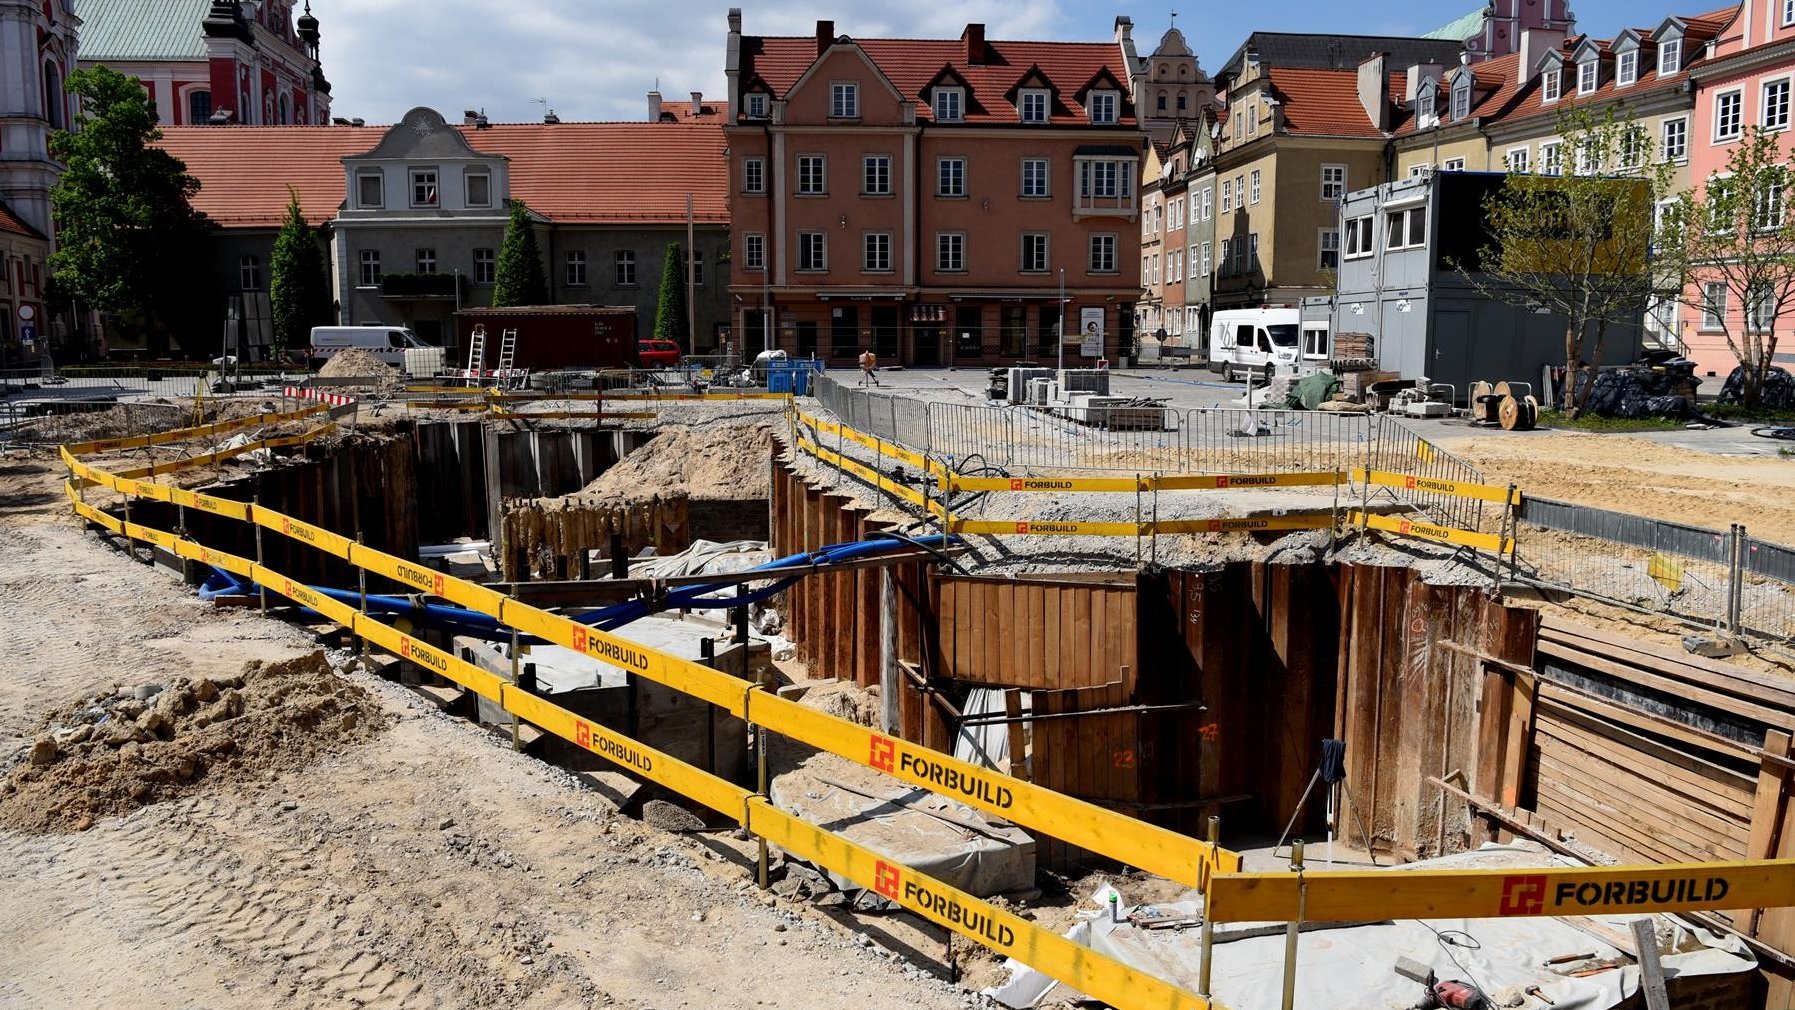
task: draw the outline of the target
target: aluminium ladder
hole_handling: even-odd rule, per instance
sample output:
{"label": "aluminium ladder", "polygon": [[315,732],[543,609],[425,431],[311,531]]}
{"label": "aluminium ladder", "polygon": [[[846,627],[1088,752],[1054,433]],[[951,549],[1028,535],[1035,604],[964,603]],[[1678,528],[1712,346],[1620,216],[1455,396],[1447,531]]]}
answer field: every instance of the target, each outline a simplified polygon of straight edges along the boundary
{"label": "aluminium ladder", "polygon": [[486,338],[486,332],[483,324],[476,324],[470,336],[468,355],[468,363],[465,377],[470,388],[481,388],[481,374],[484,368],[484,357]]}
{"label": "aluminium ladder", "polygon": [[507,389],[511,388],[515,377],[513,373],[518,336],[517,329],[506,329],[502,331],[497,370],[495,374],[496,384]]}

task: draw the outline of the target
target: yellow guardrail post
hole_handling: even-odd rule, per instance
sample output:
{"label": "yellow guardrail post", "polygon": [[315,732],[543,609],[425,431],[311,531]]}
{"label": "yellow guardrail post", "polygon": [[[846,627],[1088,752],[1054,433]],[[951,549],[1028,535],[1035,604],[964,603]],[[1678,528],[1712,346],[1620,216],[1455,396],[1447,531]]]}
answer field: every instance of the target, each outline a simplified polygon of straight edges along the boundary
{"label": "yellow guardrail post", "polygon": [[1142,483],[1141,476],[1138,472],[1135,476],[1135,524],[1136,558],[1137,567],[1141,563],[1143,551],[1142,541],[1144,530]]}
{"label": "yellow guardrail post", "polygon": [[[514,689],[519,686],[521,669],[520,635],[517,629],[512,628],[510,640],[510,684]],[[522,752],[521,729],[520,720],[516,713],[511,713],[511,741],[514,752]]]}
{"label": "yellow guardrail post", "polygon": [[[1213,920],[1211,904],[1211,889],[1207,880],[1204,889],[1205,900],[1203,921],[1201,930],[1198,995],[1208,998],[1211,994],[1213,943]],[[1219,815],[1210,815],[1207,820],[1207,840],[1212,850],[1219,849]]]}
{"label": "yellow guardrail post", "polygon": [[[1298,942],[1302,917],[1300,898],[1298,916],[1288,924],[1285,942],[1285,960],[1282,993],[1282,1010],[1293,1010],[1297,964]],[[1291,871],[1297,875],[1299,894],[1303,884],[1304,841],[1297,838],[1292,844]]]}
{"label": "yellow guardrail post", "polygon": [[[254,525],[256,557],[255,562],[259,569],[264,563],[263,530],[262,524],[254,521],[254,513],[259,507],[259,495],[252,495],[249,517]],[[257,579],[259,606],[262,614],[266,615],[268,609],[267,590],[261,579]]]}

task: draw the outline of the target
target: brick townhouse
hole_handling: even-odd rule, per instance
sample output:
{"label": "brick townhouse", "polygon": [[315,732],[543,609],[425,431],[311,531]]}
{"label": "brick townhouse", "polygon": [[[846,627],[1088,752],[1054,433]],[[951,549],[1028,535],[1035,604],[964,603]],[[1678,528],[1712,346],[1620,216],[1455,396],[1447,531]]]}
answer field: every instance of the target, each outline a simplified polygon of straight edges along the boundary
{"label": "brick townhouse", "polygon": [[[1055,358],[1064,339],[1069,360],[1113,359],[1132,346],[1140,248],[1138,194],[1144,138],[1129,76],[1136,62],[1128,18],[1117,18],[1115,38],[1105,42],[1013,42],[988,39],[982,24],[969,24],[958,40],[860,39],[838,34],[834,22],[818,22],[814,37],[744,35],[739,8],[729,13],[727,136],[732,249],[730,294],[735,325],[750,350],[769,345],[845,363],[870,346],[884,362],[918,365],[977,365]],[[1062,280],[1067,301],[1064,323],[1055,309]]]}

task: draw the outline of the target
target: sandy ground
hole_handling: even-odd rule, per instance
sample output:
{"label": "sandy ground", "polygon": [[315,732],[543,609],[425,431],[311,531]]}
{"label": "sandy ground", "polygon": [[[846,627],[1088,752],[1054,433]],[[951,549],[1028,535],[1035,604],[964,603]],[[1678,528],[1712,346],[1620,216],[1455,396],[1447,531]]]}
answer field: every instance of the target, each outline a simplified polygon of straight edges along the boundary
{"label": "sandy ground", "polygon": [[1731,522],[1744,522],[1752,535],[1775,542],[1795,545],[1795,460],[1772,457],[1743,457],[1696,451],[1633,435],[1543,432],[1527,435],[1500,433],[1440,440],[1447,449],[1483,470],[1493,483],[1515,482],[1528,494],[1725,530]]}
{"label": "sandy ground", "polygon": [[[229,789],[206,788],[70,834],[24,835],[0,830],[0,883],[9,913],[0,917],[0,1007],[653,1007],[960,1008],[975,1000],[935,976],[935,946],[913,968],[880,942],[856,942],[820,913],[763,896],[747,882],[741,845],[715,836],[674,836],[618,816],[600,794],[374,677],[351,674],[395,720],[371,740],[334,750],[317,763]],[[285,659],[315,647],[303,630],[244,611],[215,611],[158,572],[106,546],[65,517],[47,460],[0,461],[0,588],[10,604],[0,616],[0,644],[13,659],[0,674],[0,772],[22,759],[36,723],[49,709],[114,684],[237,671],[246,659]]]}

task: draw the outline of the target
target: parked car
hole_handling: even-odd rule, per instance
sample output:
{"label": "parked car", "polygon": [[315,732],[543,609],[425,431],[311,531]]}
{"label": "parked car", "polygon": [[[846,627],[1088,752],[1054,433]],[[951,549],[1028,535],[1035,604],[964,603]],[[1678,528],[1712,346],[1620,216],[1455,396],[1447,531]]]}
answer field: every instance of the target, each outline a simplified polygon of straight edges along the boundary
{"label": "parked car", "polygon": [[638,360],[643,367],[660,367],[675,366],[680,362],[682,353],[678,344],[674,341],[662,339],[646,339],[638,341]]}

